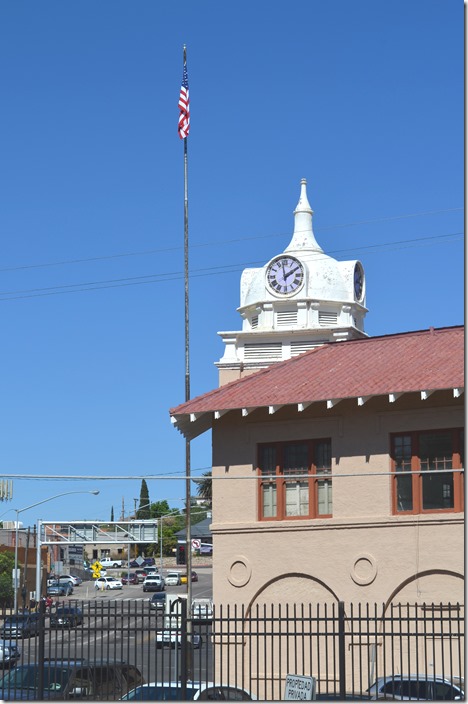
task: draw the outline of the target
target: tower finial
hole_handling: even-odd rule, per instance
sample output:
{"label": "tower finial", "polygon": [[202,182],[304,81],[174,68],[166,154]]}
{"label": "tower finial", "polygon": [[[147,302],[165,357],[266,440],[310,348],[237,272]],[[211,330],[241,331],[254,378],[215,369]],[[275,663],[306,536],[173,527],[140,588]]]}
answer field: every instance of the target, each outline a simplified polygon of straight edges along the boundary
{"label": "tower finial", "polygon": [[315,239],[312,227],[312,219],[313,211],[308,200],[307,193],[307,179],[301,178],[301,186],[300,197],[294,213],[295,220],[293,237],[285,251],[302,250],[313,250],[319,252],[323,252]]}

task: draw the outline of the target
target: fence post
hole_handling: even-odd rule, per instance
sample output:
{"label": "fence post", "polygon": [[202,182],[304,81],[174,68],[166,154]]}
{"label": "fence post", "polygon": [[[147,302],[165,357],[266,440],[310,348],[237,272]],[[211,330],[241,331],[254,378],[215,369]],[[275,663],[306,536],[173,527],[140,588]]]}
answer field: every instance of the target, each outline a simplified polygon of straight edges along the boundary
{"label": "fence post", "polygon": [[344,701],[346,694],[346,657],[345,634],[345,610],[343,601],[338,601],[338,642],[339,664],[339,691],[340,699]]}
{"label": "fence post", "polygon": [[40,701],[44,699],[44,670],[45,648],[45,599],[40,598],[37,603],[37,608],[39,616],[37,665],[38,666],[37,693],[37,699]]}
{"label": "fence post", "polygon": [[[181,613],[180,629],[181,646],[180,650],[181,672],[181,698],[183,701],[187,701],[187,682],[189,675],[188,660],[187,656],[188,652],[187,623],[187,599],[180,599]],[[176,646],[176,658],[178,648]]]}

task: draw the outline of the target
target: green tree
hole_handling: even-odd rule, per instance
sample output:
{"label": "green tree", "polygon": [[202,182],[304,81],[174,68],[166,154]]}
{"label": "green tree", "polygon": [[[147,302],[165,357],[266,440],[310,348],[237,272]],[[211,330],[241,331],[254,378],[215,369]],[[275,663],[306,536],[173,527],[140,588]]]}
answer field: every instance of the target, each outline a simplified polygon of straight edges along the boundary
{"label": "green tree", "polygon": [[157,518],[171,513],[171,509],[166,499],[152,503],[150,506],[150,518]]}
{"label": "green tree", "polygon": [[12,572],[14,568],[14,554],[3,552],[5,553],[0,553],[0,605],[5,606],[11,604],[13,600],[13,595]]}
{"label": "green tree", "polygon": [[139,507],[136,513],[136,518],[144,520],[150,518],[150,506],[149,493],[147,485],[146,480],[143,479],[141,485],[140,494]]}
{"label": "green tree", "polygon": [[111,509],[111,513],[110,520],[112,522],[114,522],[114,507],[112,505]]}
{"label": "green tree", "polygon": [[199,498],[205,500],[210,508],[212,504],[212,473],[209,471],[203,474],[201,479],[195,480],[196,486],[197,494]]}

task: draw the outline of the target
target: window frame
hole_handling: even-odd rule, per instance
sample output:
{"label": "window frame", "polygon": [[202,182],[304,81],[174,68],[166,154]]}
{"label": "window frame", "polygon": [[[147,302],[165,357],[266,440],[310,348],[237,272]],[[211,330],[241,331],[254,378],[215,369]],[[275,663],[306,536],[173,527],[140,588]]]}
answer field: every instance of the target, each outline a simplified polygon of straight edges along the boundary
{"label": "window frame", "polygon": [[[390,449],[391,473],[392,514],[400,516],[405,515],[414,515],[464,512],[464,471],[458,471],[464,469],[463,465],[464,455],[464,430],[461,426],[455,428],[441,428],[394,432],[390,434]],[[451,433],[452,439],[452,453],[451,457],[453,485],[453,507],[445,508],[423,508],[423,495],[424,477],[430,476],[430,470],[422,469],[419,452],[421,435],[434,435],[438,433]],[[397,485],[398,479],[404,476],[406,472],[397,470],[395,446],[395,440],[399,437],[409,437],[411,456],[410,460],[411,474],[405,475],[411,477],[412,509],[398,510],[397,503],[398,496]]]}
{"label": "window frame", "polygon": [[[330,436],[322,438],[306,439],[267,442],[257,443],[257,463],[256,470],[258,478],[258,490],[257,495],[258,507],[257,511],[259,521],[307,520],[321,518],[333,518],[333,513],[319,514],[319,483],[327,480],[332,487],[333,470],[332,443]],[[287,505],[287,494],[286,487],[288,483],[288,473],[284,471],[284,466],[285,447],[290,446],[307,444],[307,469],[303,475],[304,479],[297,477],[295,481],[307,483],[308,495],[308,513],[289,516],[286,511]],[[276,515],[263,515],[264,504],[263,500],[264,492],[264,486],[273,486],[276,490]],[[275,448],[275,468],[270,475],[262,471],[261,454],[264,448]],[[328,468],[317,467],[317,449],[320,443],[328,443],[330,460]],[[331,503],[333,507],[333,497]]]}

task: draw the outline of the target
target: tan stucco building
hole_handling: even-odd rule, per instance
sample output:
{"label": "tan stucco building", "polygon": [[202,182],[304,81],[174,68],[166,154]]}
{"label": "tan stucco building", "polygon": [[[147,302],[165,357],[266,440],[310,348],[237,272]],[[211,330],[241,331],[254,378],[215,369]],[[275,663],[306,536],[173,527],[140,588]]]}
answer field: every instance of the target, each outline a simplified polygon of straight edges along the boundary
{"label": "tan stucco building", "polygon": [[339,600],[347,602],[462,602],[464,554],[463,504],[463,327],[455,327],[330,344],[222,387],[171,411],[179,427],[189,438],[211,426],[213,435],[213,494],[214,598],[217,603],[299,602]]}
{"label": "tan stucco building", "polygon": [[213,592],[215,604],[244,606],[251,612],[257,605],[316,604],[379,604],[382,616],[396,604],[438,604],[440,612],[464,601],[464,404],[464,327],[433,329],[369,338],[364,331],[366,285],[362,262],[336,262],[322,252],[312,231],[312,214],[303,179],[291,244],[260,269],[244,271],[241,282],[242,331],[220,333],[226,350],[219,362],[220,387],[170,410],[173,424],[189,440],[211,429],[213,475]]}

